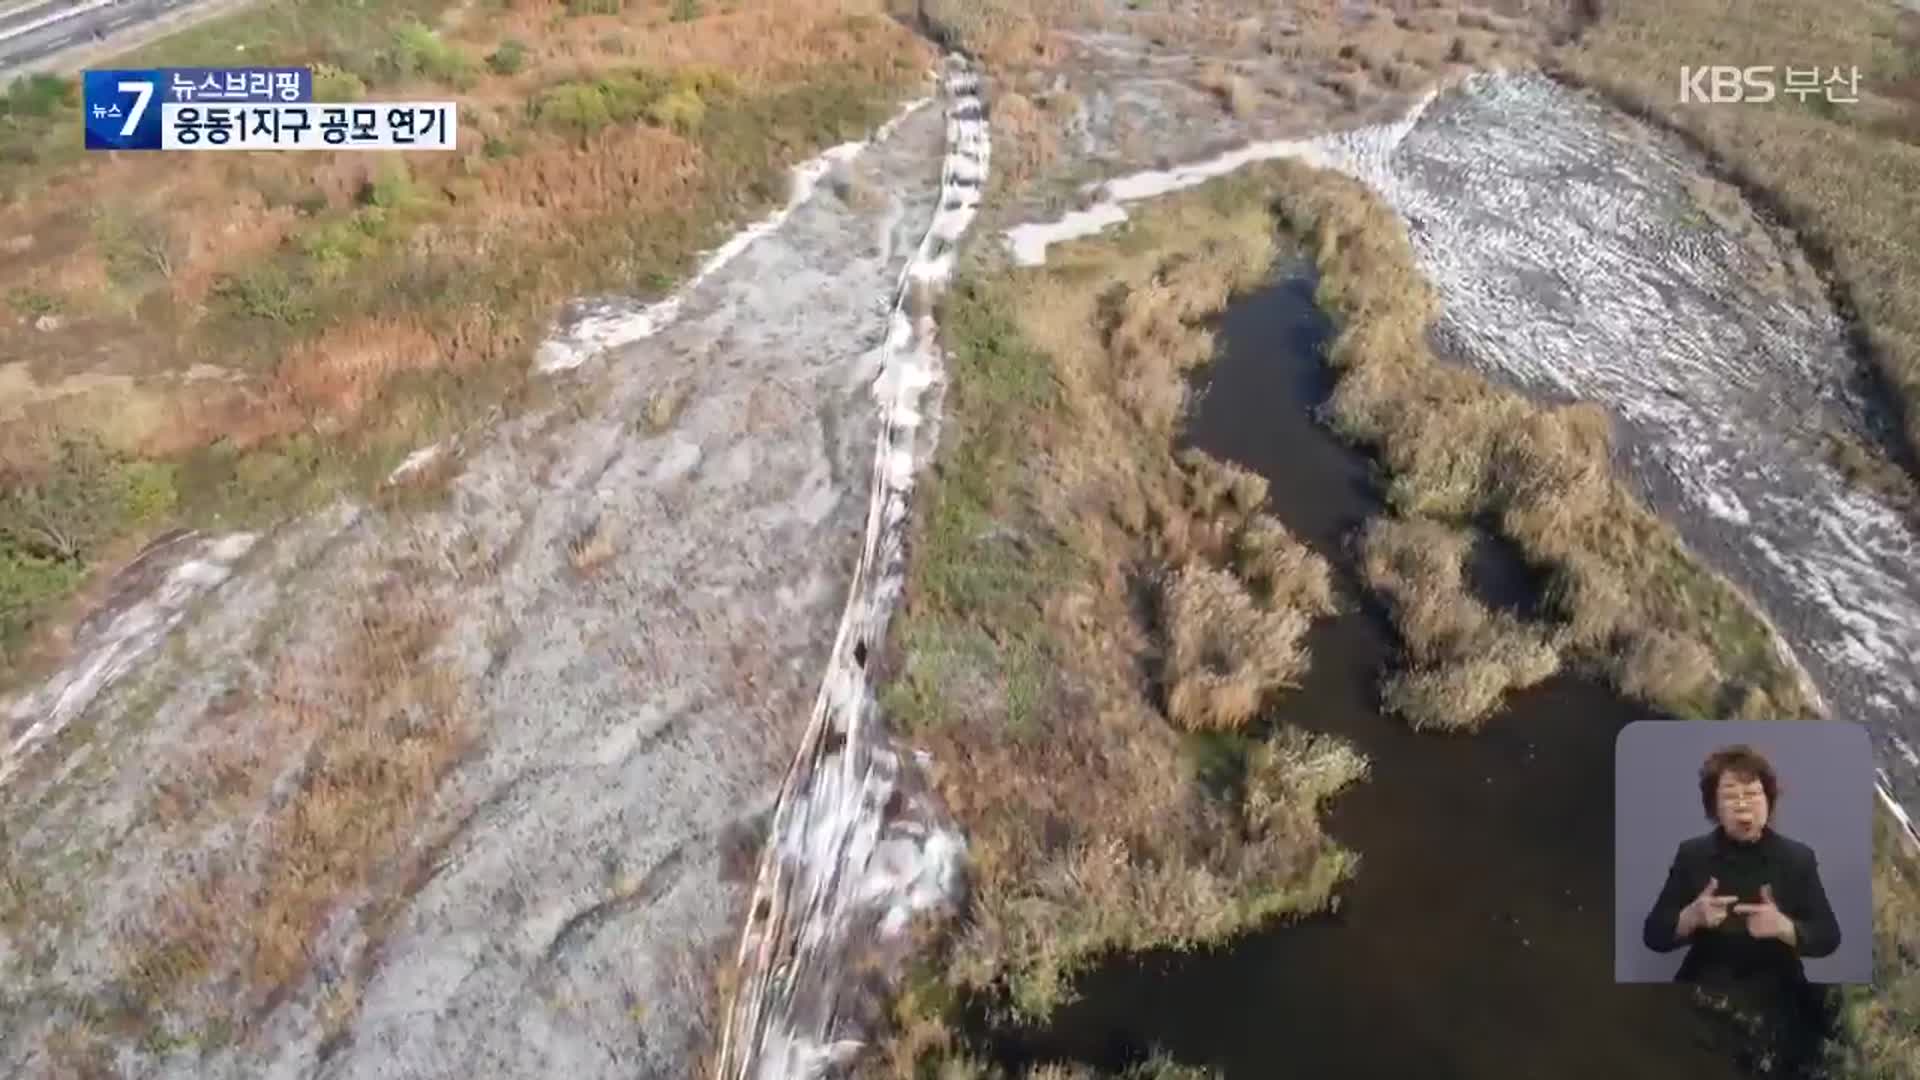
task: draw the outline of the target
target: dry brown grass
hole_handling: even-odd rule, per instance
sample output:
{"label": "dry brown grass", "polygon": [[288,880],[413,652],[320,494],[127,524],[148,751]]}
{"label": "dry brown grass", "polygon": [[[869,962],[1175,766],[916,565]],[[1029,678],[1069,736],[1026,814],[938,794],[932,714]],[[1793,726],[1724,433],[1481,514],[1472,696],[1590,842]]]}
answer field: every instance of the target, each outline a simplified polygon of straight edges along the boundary
{"label": "dry brown grass", "polygon": [[586,574],[600,566],[613,557],[618,551],[612,526],[605,517],[598,517],[568,544],[568,556],[570,564],[577,573]]}
{"label": "dry brown grass", "polygon": [[247,167],[235,161],[182,162],[183,177],[166,193],[167,202],[151,202],[152,195],[136,196],[131,214],[156,223],[156,240],[165,247],[166,273],[173,303],[188,309],[203,302],[222,269],[264,255],[281,243],[295,226],[299,213],[292,205],[270,205],[267,198],[249,182]]}
{"label": "dry brown grass", "polygon": [[[1265,503],[1269,492],[1269,482],[1258,473],[1237,464],[1221,461],[1195,449],[1180,451],[1176,459],[1186,473],[1187,501],[1201,514],[1215,514],[1226,508],[1242,514],[1253,514]],[[1284,544],[1288,538],[1283,535],[1271,538],[1277,543]],[[1151,293],[1138,294],[1143,300]]]}
{"label": "dry brown grass", "polygon": [[217,712],[204,749],[189,749],[164,768],[155,804],[177,830],[216,827],[236,799],[261,809],[257,843],[228,841],[195,857],[200,869],[153,899],[148,921],[118,931],[123,979],[136,995],[135,1018],[151,1026],[165,1017],[202,1016],[241,1036],[260,1011],[299,987],[314,962],[314,939],[341,905],[369,899],[363,891],[395,870],[389,861],[407,847],[414,826],[429,810],[442,777],[471,742],[474,734],[452,679],[428,656],[445,622],[430,602],[405,584],[377,590],[342,623],[340,649],[331,665],[282,663],[271,695]]}
{"label": "dry brown grass", "polygon": [[1203,566],[1189,566],[1172,575],[1163,586],[1163,603],[1170,644],[1166,673],[1168,714],[1175,724],[1189,731],[1236,730],[1247,725],[1274,691],[1295,686],[1308,665],[1302,639],[1310,624],[1308,613],[1294,609],[1260,610],[1240,579],[1230,573]]}
{"label": "dry brown grass", "polygon": [[1358,5],[1315,1],[1283,5],[1212,1],[1192,9],[1166,10],[1152,4],[1114,19],[1165,49],[1211,58],[1198,66],[1194,85],[1215,95],[1234,113],[1246,116],[1263,96],[1298,105],[1305,87],[1316,84],[1337,94],[1340,108],[1369,107],[1388,97],[1412,92],[1471,67],[1522,60],[1563,34],[1572,21],[1571,4],[1559,0],[1508,7],[1511,17],[1495,16],[1446,4],[1384,2]]}
{"label": "dry brown grass", "polygon": [[1331,615],[1337,611],[1337,600],[1332,584],[1329,564],[1296,539],[1275,519],[1268,515],[1258,513],[1239,536],[1234,558],[1239,574],[1269,606],[1292,608],[1320,615]]}
{"label": "dry brown grass", "polygon": [[1656,632],[1639,637],[1632,642],[1622,660],[1619,676],[1621,688],[1630,695],[1649,701],[1695,700],[1704,687],[1715,681],[1719,675],[1713,654],[1701,641],[1664,632]]}
{"label": "dry brown grass", "polygon": [[[1284,218],[1315,255],[1321,275],[1318,298],[1342,328],[1328,356],[1339,377],[1328,407],[1337,430],[1373,451],[1389,476],[1388,501],[1400,512],[1452,521],[1489,520],[1547,580],[1562,653],[1606,672],[1628,693],[1653,694],[1692,686],[1690,695],[1652,698],[1654,704],[1690,716],[1733,716],[1758,708],[1790,716],[1811,711],[1799,675],[1779,658],[1772,632],[1733,586],[1701,567],[1671,529],[1652,515],[1612,474],[1608,417],[1594,406],[1541,407],[1433,357],[1424,334],[1436,300],[1415,267],[1402,225],[1356,183],[1288,164],[1272,171]],[[1700,676],[1651,677],[1644,658],[1658,648],[1680,658],[1710,656],[1714,661]],[[1484,672],[1456,689],[1483,693],[1491,681]]]}
{"label": "dry brown grass", "polygon": [[[657,21],[633,37],[634,49],[625,60],[658,69],[703,68],[723,71],[752,87],[791,84],[831,69],[856,81],[886,83],[899,79],[903,63],[917,75],[931,65],[932,53],[904,37],[902,29],[884,16],[888,6],[881,0],[783,0],[777,3],[746,0],[688,21]],[[573,41],[585,40],[590,26],[583,22]]]}
{"label": "dry brown grass", "polygon": [[1052,167],[1060,156],[1059,118],[1023,94],[1009,90],[993,98],[989,119],[994,150],[994,176],[990,182],[1001,188],[1016,188]]}
{"label": "dry brown grass", "polygon": [[701,176],[699,148],[675,132],[639,126],[608,129],[581,141],[534,136],[525,150],[487,169],[460,200],[473,206],[467,228],[480,234],[519,244],[583,243],[586,239],[575,231],[584,224],[625,206],[643,213],[668,207],[674,199],[690,195]]}
{"label": "dry brown grass", "polygon": [[1170,452],[1184,413],[1185,374],[1212,353],[1205,322],[1233,292],[1260,281],[1273,256],[1272,231],[1259,211],[1220,215],[1203,196],[1181,196],[1139,217],[1127,237],[1066,246],[1048,268],[960,286],[942,311],[953,371],[938,466],[918,506],[908,599],[888,652],[887,710],[933,756],[935,786],[967,832],[974,875],[970,922],[902,1009],[892,1074],[912,1075],[910,1063],[953,1053],[939,1022],[955,988],[1004,987],[1013,1009],[1039,1018],[1069,995],[1073,972],[1106,950],[1210,942],[1264,921],[1318,911],[1354,862],[1319,830],[1320,802],[1365,773],[1366,762],[1343,743],[1285,727],[1267,734],[1249,724],[1306,665],[1299,634],[1333,605],[1326,564],[1260,511],[1267,491],[1258,476],[1202,455]]}
{"label": "dry brown grass", "polygon": [[1467,530],[1428,519],[1379,518],[1369,523],[1360,540],[1360,563],[1367,582],[1386,599],[1412,667],[1388,678],[1382,698],[1387,711],[1403,716],[1417,730],[1472,730],[1496,709],[1508,691],[1533,686],[1559,671],[1560,658],[1557,646],[1540,631],[1508,613],[1490,611],[1472,592],[1464,571],[1473,540]]}
{"label": "dry brown grass", "polygon": [[1176,10],[1160,5],[1144,5],[1123,20],[1136,33],[1156,47],[1207,55],[1236,51],[1252,41],[1256,33],[1255,26],[1235,14],[1230,4],[1208,3]]}
{"label": "dry brown grass", "polygon": [[364,613],[334,683],[288,703],[302,727],[320,732],[307,755],[294,794],[273,819],[263,858],[264,876],[249,929],[253,942],[247,979],[261,1003],[302,976],[311,958],[308,948],[331,906],[363,885],[380,862],[408,840],[411,825],[426,811],[442,776],[473,739],[470,718],[460,706],[455,683],[426,656],[443,626],[442,618],[402,593],[380,597],[380,605]]}
{"label": "dry brown grass", "polygon": [[389,380],[402,373],[434,369],[445,364],[440,342],[418,319],[369,316],[324,332],[312,342],[297,345],[275,373],[267,390],[269,410],[287,409],[298,417],[299,421],[321,430],[337,430],[352,421]]}
{"label": "dry brown grass", "polygon": [[[1876,366],[1903,416],[1909,463],[1920,459],[1920,248],[1908,239],[1920,232],[1920,14],[1877,0],[1845,0],[1813,6],[1791,0],[1605,0],[1600,18],[1561,59],[1570,76],[1689,135],[1761,201],[1777,211],[1831,268],[1863,327]],[[1679,104],[1679,68],[1706,63],[1860,69],[1860,104],[1815,108],[1783,93],[1768,105]]]}

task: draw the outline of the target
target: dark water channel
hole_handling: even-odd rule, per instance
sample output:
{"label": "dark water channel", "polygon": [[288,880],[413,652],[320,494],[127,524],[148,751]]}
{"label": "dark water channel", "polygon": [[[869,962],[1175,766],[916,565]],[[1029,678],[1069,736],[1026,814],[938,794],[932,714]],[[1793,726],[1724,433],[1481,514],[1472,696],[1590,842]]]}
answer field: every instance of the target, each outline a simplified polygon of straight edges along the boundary
{"label": "dark water channel", "polygon": [[[1309,1077],[1474,1078],[1727,1078],[1745,1076],[1721,1030],[1673,986],[1615,986],[1611,955],[1613,746],[1619,728],[1649,714],[1591,683],[1563,677],[1519,696],[1475,737],[1416,735],[1376,711],[1377,680],[1396,652],[1392,630],[1354,576],[1350,536],[1381,505],[1366,460],[1337,441],[1309,415],[1331,387],[1319,354],[1331,330],[1312,302],[1312,280],[1296,275],[1234,305],[1223,318],[1221,354],[1195,407],[1190,441],[1216,456],[1257,469],[1272,481],[1273,513],[1337,565],[1350,612],[1321,624],[1313,634],[1311,675],[1280,707],[1285,721],[1350,738],[1373,760],[1372,778],[1338,798],[1328,823],[1334,837],[1363,855],[1360,873],[1342,891],[1339,913],[1252,935],[1223,949],[1191,954],[1153,954],[1112,960],[1080,980],[1081,996],[1044,1030],[999,1030],[988,1039],[1002,1065],[1014,1068],[1061,1059],[1117,1070],[1161,1047],[1180,1062],[1217,1067],[1229,1078]],[[1495,547],[1475,553],[1474,579],[1505,606],[1522,607],[1532,583]]]}

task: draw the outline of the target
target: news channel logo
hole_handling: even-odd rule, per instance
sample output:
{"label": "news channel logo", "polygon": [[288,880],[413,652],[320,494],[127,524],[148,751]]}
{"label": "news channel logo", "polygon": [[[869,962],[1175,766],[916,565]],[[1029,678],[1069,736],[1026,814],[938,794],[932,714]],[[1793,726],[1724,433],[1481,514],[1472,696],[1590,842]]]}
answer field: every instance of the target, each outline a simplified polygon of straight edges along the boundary
{"label": "news channel logo", "polygon": [[459,108],[456,102],[313,103],[311,71],[297,68],[230,68],[87,71],[83,77],[86,147],[91,150],[455,150]]}
{"label": "news channel logo", "polygon": [[85,146],[87,150],[138,150],[159,149],[161,142],[161,110],[156,99],[162,73],[157,71],[90,70],[83,73],[83,95]]}
{"label": "news channel logo", "polygon": [[312,73],[304,68],[253,68],[200,68],[84,71],[82,80],[85,144],[87,150],[159,150],[165,147],[170,105],[225,105],[303,103],[312,101]]}
{"label": "news channel logo", "polygon": [[1842,68],[1799,67],[1707,65],[1680,67],[1679,103],[1731,103],[1764,104],[1787,95],[1806,103],[1818,101],[1828,104],[1858,104],[1859,70],[1857,66]]}

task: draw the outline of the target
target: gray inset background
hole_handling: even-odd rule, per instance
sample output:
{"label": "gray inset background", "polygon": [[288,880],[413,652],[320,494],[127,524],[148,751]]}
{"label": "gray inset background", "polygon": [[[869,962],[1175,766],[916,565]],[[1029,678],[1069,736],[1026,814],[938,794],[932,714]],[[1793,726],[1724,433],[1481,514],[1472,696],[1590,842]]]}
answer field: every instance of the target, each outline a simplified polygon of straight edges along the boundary
{"label": "gray inset background", "polygon": [[1642,945],[1642,924],[1659,892],[1679,843],[1714,827],[1703,813],[1698,790],[1698,769],[1707,755],[1721,746],[1745,742],[1769,758],[1780,780],[1780,798],[1771,822],[1778,831],[1815,849],[1821,879],[1842,931],[1842,944],[1832,956],[1805,961],[1808,978],[1816,982],[1866,983],[1871,978],[1871,827],[1874,795],[1871,748],[1866,730],[1849,722],[1693,722],[1638,721],[1622,729],[1616,742],[1615,793],[1615,965],[1617,982],[1670,981],[1687,952],[1684,948],[1662,956]]}

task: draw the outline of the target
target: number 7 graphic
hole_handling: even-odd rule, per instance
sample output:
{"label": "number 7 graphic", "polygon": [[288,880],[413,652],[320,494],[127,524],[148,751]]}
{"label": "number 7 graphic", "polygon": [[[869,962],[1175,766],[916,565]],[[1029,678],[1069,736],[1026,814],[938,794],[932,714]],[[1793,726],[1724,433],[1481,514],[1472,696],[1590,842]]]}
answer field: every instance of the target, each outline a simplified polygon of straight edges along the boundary
{"label": "number 7 graphic", "polygon": [[121,81],[116,85],[119,92],[136,94],[136,99],[120,131],[120,136],[124,138],[132,135],[149,104],[153,93],[153,83],[149,81]]}

